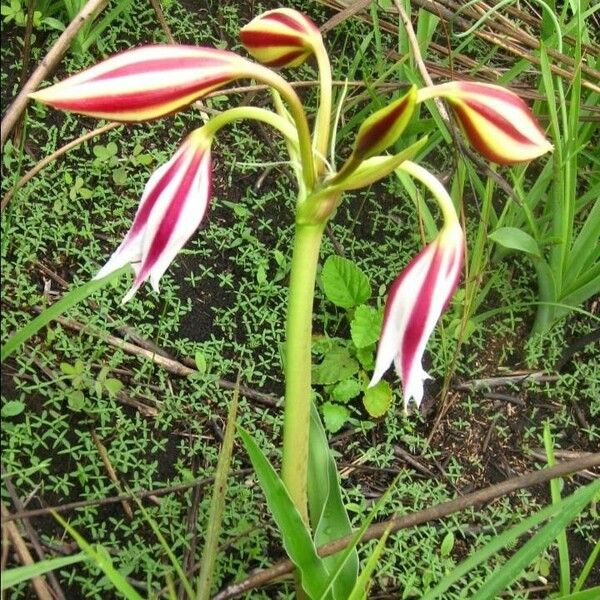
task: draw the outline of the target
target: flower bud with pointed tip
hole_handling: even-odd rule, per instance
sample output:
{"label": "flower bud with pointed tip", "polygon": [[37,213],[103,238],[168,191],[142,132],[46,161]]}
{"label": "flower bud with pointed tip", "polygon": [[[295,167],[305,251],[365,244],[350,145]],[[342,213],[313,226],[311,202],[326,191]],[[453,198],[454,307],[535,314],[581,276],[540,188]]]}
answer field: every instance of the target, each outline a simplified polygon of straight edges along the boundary
{"label": "flower bud with pointed tip", "polygon": [[322,45],[322,39],[319,31],[315,24],[306,16],[296,10],[285,8],[281,8],[264,12],[252,20],[240,30],[240,39],[251,56],[264,65],[277,68],[299,66],[314,52],[317,45]]}
{"label": "flower bud with pointed tip", "polygon": [[434,97],[443,97],[448,101],[456,116],[464,133],[474,148],[487,159],[498,164],[505,165],[532,160],[553,149],[526,103],[510,90],[495,85],[475,82],[455,81],[419,90],[418,102]]}
{"label": "flower bud with pointed tip", "polygon": [[265,69],[229,51],[201,47],[170,45],[142,46],[119,54],[54,85],[30,94],[31,98],[60,109],[121,122],[138,122],[161,117],[181,109],[210,92],[240,77],[252,77],[253,71]]}
{"label": "flower bud with pointed tip", "polygon": [[372,114],[362,123],[357,134],[352,158],[363,160],[381,153],[394,143],[400,136],[406,127],[413,113],[416,101],[416,87],[412,86],[410,90],[404,96]]}

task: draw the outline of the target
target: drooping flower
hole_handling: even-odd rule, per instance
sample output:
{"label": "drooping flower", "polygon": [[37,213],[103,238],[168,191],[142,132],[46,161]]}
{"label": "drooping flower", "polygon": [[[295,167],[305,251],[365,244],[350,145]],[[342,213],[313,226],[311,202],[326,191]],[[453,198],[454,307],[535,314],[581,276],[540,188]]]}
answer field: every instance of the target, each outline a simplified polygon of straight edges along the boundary
{"label": "drooping flower", "polygon": [[106,264],[96,275],[96,279],[102,278],[130,263],[136,272],[132,287],[123,299],[124,303],[132,298],[143,282],[149,278],[153,289],[158,292],[159,280],[175,257],[201,223],[208,209],[211,193],[211,167],[210,146],[211,140],[200,128],[189,136],[170,160],[154,172],[147,183],[132,225],[122,242]]}
{"label": "drooping flower", "polygon": [[376,385],[393,361],[403,386],[403,396],[406,407],[412,397],[419,406],[423,397],[423,381],[429,377],[422,367],[421,360],[428,340],[440,316],[457,287],[461,272],[463,252],[463,235],[460,225],[456,223],[442,229],[437,238],[414,258],[392,284],[385,306],[383,328],[378,348],[375,369],[370,385]]}
{"label": "drooping flower", "polygon": [[240,38],[243,44],[252,57],[263,64],[275,68],[300,66],[314,51],[317,46],[322,44],[321,35],[316,25],[306,16],[295,10],[286,7],[267,11],[256,17],[240,30]]}
{"label": "drooping flower", "polygon": [[421,89],[418,93],[418,102],[434,97],[443,97],[449,102],[466,136],[475,149],[490,161],[504,165],[532,160],[553,149],[526,103],[510,90],[495,85],[476,82],[456,81]]}
{"label": "drooping flower", "polygon": [[31,98],[60,109],[117,121],[136,122],[157,118],[179,110],[212,91],[240,77],[252,76],[252,72],[261,67],[229,51],[200,47],[172,45],[154,45],[141,47],[118,54],[84,71],[54,85],[30,94]]}
{"label": "drooping flower", "polygon": [[428,340],[458,285],[462,268],[464,252],[464,235],[450,197],[441,183],[425,169],[409,161],[404,161],[399,168],[425,183],[433,194],[441,208],[445,222],[434,241],[425,247],[417,256],[413,258],[392,284],[386,301],[381,335],[378,347],[374,372],[369,386],[376,385],[393,362],[402,383],[405,408],[412,397],[419,406],[423,397],[423,381],[429,377],[422,367],[422,357]]}

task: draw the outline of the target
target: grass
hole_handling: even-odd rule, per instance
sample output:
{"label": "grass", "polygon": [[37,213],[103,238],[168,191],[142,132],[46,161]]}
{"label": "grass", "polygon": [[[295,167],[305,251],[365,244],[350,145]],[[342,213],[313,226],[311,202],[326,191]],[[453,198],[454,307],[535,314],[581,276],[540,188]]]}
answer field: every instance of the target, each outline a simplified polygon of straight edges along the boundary
{"label": "grass", "polygon": [[[220,137],[215,149],[215,196],[208,221],[163,278],[159,297],[145,287],[127,307],[118,304],[129,282],[104,289],[70,311],[68,317],[117,336],[124,324],[178,357],[201,355],[206,367],[202,377],[176,378],[151,362],[131,356],[86,333],[76,334],[55,322],[5,366],[2,401],[19,400],[26,410],[4,421],[3,466],[21,498],[31,498],[29,506],[105,497],[120,492],[107,474],[90,432],[102,440],[121,483],[132,489],[152,489],[213,474],[230,393],[215,385],[218,378],[234,379],[239,368],[243,385],[281,395],[280,355],[290,254],[293,196],[283,170],[277,166],[262,179],[264,164],[279,158],[252,126],[234,125]],[[457,493],[543,464],[528,451],[543,446],[543,422],[548,419],[557,449],[585,450],[597,447],[600,431],[595,421],[600,413],[597,347],[585,347],[571,360],[555,382],[526,384],[513,392],[526,402],[526,408],[484,398],[480,392],[460,395],[431,445],[426,442],[431,422],[429,415],[403,416],[398,386],[394,385],[394,406],[384,420],[375,421],[360,413],[353,435],[332,440],[338,462],[347,466],[342,482],[354,525],[358,526],[394,475],[400,473],[396,488],[382,511],[410,512],[450,498]],[[30,307],[54,301],[64,290],[38,267],[40,263],[74,286],[91,278],[126,231],[149,173],[172,154],[183,136],[201,121],[197,109],[155,123],[120,128],[67,154],[16,194],[2,218],[3,340],[31,318]],[[471,379],[518,367],[551,370],[564,352],[565,340],[578,339],[598,326],[592,318],[575,312],[544,336],[521,343],[531,321],[535,277],[528,262],[516,257],[481,269],[489,288],[472,316],[473,323],[455,366],[456,379]],[[432,585],[471,551],[549,500],[549,496],[525,491],[484,508],[390,536],[374,581],[377,588],[413,597]],[[382,305],[388,284],[421,244],[418,223],[402,184],[393,178],[347,200],[338,211],[321,257],[337,253],[333,238],[370,279],[374,305]],[[160,589],[173,569],[142,513],[134,508],[131,521],[117,504],[69,512],[69,522],[90,542],[107,546],[122,574],[145,594]],[[281,557],[280,543],[253,475],[232,476],[223,518],[224,550],[218,556],[215,581],[219,587]],[[4,152],[4,192],[27,167],[92,125],[92,121],[31,106],[25,151]],[[235,35],[246,17],[235,3],[209,3],[200,14],[173,0],[165,10],[174,35],[181,42],[220,45],[239,50]],[[397,43],[384,30],[362,48],[358,47],[372,29],[352,18],[333,31],[328,41],[345,51],[333,53],[336,76],[378,75],[392,68],[380,51]],[[146,504],[148,512],[180,560],[193,535],[203,537],[211,494],[201,493],[197,524],[186,524],[193,491],[162,496],[159,505]],[[103,38],[107,54],[140,42],[163,40],[149,6],[121,16]],[[240,397],[239,423],[254,434],[276,463],[281,427],[281,413]],[[456,322],[462,316],[459,298],[427,348],[427,368],[438,382],[427,389],[432,396],[442,381],[456,344]],[[59,579],[71,597],[108,598],[110,585],[93,567],[85,563],[62,568]],[[96,393],[93,387],[101,371],[123,382],[125,394],[157,410],[155,417],[146,417],[108,392]],[[525,580],[511,588],[510,598],[527,598],[528,581],[538,584],[556,567],[554,548],[528,568]],[[319,332],[344,326],[344,317],[318,289],[315,328]],[[86,375],[83,406],[75,411],[67,402],[75,382],[59,365],[82,360]],[[33,522],[48,549],[63,547],[59,525],[46,519]],[[507,556],[502,554],[470,573],[461,586],[476,589]],[[584,515],[572,528],[588,550],[599,527]],[[350,145],[353,119],[370,100],[365,96],[344,118],[339,139]],[[440,174],[452,169],[451,154],[441,146],[426,160]],[[434,471],[426,477],[398,459],[398,445]],[[2,47],[6,71],[20,72],[17,42]],[[76,55],[63,60],[64,75],[96,61],[96,56]],[[323,23],[326,9],[314,2],[293,3]],[[234,450],[233,470],[247,467],[248,461],[238,444]],[[467,206],[468,228],[476,235],[478,223],[475,205]],[[450,551],[441,547],[449,531],[456,539]],[[11,597],[27,598],[27,587],[21,584]],[[253,592],[252,599],[273,597],[268,590]],[[587,416],[587,426],[578,420],[575,405]],[[459,586],[445,597],[462,598]],[[297,77],[315,77],[308,66]],[[4,73],[2,86],[16,88]],[[360,469],[360,464],[382,470],[374,472]],[[11,501],[3,485],[2,499]],[[509,465],[494,462],[501,455]],[[491,430],[487,449],[482,442]],[[292,597],[290,588],[279,597]]]}

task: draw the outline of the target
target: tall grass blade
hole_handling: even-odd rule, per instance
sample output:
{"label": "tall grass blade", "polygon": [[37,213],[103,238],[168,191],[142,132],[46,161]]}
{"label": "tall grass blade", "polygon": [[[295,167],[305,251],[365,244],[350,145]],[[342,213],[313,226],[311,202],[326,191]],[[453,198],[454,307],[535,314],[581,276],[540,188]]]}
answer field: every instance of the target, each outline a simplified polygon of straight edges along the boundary
{"label": "tall grass blade", "polygon": [[16,585],[54,570],[62,568],[70,565],[88,560],[88,556],[83,552],[70,556],[59,557],[45,560],[29,565],[8,569],[3,571],[0,585],[0,590],[4,591]]}
{"label": "tall grass blade", "polygon": [[196,596],[198,600],[209,600],[211,589],[214,568],[218,552],[218,547],[227,490],[227,480],[230,468],[234,440],[239,394],[240,372],[238,372],[233,398],[229,407],[227,421],[221,451],[219,455],[210,507],[205,543],[202,556]]}
{"label": "tall grass blade", "polygon": [[17,331],[2,347],[0,353],[0,362],[4,362],[12,353],[43,327],[72,307],[82,301],[92,293],[104,287],[114,281],[124,273],[130,269],[128,265],[100,280],[92,280],[68,292],[57,302],[45,310],[26,325]]}

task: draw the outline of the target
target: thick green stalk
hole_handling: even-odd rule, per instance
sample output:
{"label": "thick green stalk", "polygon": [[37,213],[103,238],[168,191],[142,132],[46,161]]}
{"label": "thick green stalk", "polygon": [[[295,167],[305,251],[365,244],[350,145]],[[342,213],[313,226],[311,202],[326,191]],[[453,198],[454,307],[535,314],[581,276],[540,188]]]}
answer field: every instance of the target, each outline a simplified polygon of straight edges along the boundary
{"label": "thick green stalk", "polygon": [[321,241],[325,223],[317,224],[297,224],[291,266],[285,348],[285,393],[282,474],[283,482],[303,519],[308,525],[307,496],[307,472],[311,398],[311,344],[314,289]]}

